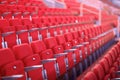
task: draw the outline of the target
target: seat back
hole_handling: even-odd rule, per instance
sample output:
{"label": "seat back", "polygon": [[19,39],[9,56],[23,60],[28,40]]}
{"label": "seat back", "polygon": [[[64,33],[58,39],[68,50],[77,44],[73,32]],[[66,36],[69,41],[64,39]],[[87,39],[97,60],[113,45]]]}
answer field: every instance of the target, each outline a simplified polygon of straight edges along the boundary
{"label": "seat back", "polygon": [[96,64],[92,70],[93,70],[93,71],[96,75],[98,80],[103,80],[103,79],[105,75],[104,69],[103,68],[100,64]]}
{"label": "seat back", "polygon": [[101,62],[99,62],[102,67],[103,67],[106,74],[109,72],[109,68],[110,68],[108,61],[104,58],[99,61]]}
{"label": "seat back", "polygon": [[17,33],[17,37],[19,41],[20,45],[22,43],[26,43],[30,42],[29,36],[27,30],[28,32],[27,26],[23,26],[21,20],[16,18],[17,19],[10,19],[10,21],[9,19],[10,25],[15,26]]}
{"label": "seat back", "polygon": [[55,47],[56,45],[57,47],[57,42],[55,38],[56,37],[51,37],[49,38],[45,38],[44,40],[47,46],[47,48],[51,48],[51,49]]}
{"label": "seat back", "polygon": [[[17,59],[22,61],[23,62],[25,67],[37,65],[40,65],[41,64],[41,60],[38,54],[33,54],[32,48],[29,46],[31,45],[29,45],[25,43],[26,44],[17,45],[13,47],[13,50],[15,55]],[[43,80],[42,68],[38,68],[40,69],[36,69],[28,72],[29,79],[30,78],[34,80],[39,80],[37,79]]]}
{"label": "seat back", "polygon": [[33,21],[31,21],[27,18],[23,18],[22,21],[23,25],[26,26],[27,26],[28,30],[29,33],[32,40],[32,41],[37,40],[38,40],[38,34],[39,36],[38,31],[37,29],[39,28],[31,22]]}
{"label": "seat back", "polygon": [[0,64],[0,71],[1,75],[0,73],[1,76],[6,76],[19,75],[17,74],[22,75],[24,76],[18,80],[26,80],[24,69],[24,66],[22,62],[18,60],[19,61],[16,60],[14,55],[12,51],[13,50],[11,50],[8,48],[3,48],[5,49],[0,49],[0,61],[1,59]]}
{"label": "seat back", "polygon": [[15,27],[14,26],[10,26],[8,21],[6,19],[2,19],[1,21],[0,19],[0,26],[1,24],[0,28],[4,42],[3,40],[4,44],[5,42],[5,47],[10,47],[11,49],[12,46],[17,44],[16,40]]}
{"label": "seat back", "polygon": [[97,77],[94,72],[91,71],[87,73],[83,78],[83,80],[98,80]]}
{"label": "seat back", "polygon": [[[33,55],[33,52],[31,47],[26,43],[25,44],[17,45],[16,44],[13,48],[13,50],[15,54],[16,58],[21,60],[27,57],[28,56]],[[23,53],[24,53],[24,54],[23,55]]]}

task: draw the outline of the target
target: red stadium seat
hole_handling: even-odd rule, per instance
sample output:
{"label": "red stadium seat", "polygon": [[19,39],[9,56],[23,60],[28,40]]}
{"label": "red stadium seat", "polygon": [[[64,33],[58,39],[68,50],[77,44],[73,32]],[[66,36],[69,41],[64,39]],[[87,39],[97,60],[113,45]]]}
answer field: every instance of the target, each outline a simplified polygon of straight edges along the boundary
{"label": "red stadium seat", "polygon": [[[0,69],[0,75],[1,75],[1,77],[4,77],[3,79],[8,77],[7,76],[9,76],[7,80],[14,79],[13,75],[18,75],[18,77],[16,76],[17,78],[19,78],[18,80],[26,80],[26,76],[25,77],[24,66],[23,63],[20,60],[16,60],[15,57],[12,51],[9,48],[5,48],[5,49],[0,49],[0,59],[1,61],[0,61],[0,67],[1,69]],[[19,75],[22,75],[22,77],[19,77]],[[5,77],[6,76],[6,77]]]}
{"label": "red stadium seat", "polygon": [[11,47],[17,44],[16,40],[15,27],[14,26],[10,26],[9,23],[10,22],[5,19],[1,19],[3,20],[0,20],[0,23],[1,27],[0,27],[3,39],[3,41],[5,44],[4,48],[5,47],[8,47],[13,48]]}
{"label": "red stadium seat", "polygon": [[[32,47],[34,52],[35,53],[39,54],[42,60],[43,58],[43,60],[46,59],[50,59],[54,58],[55,54],[54,56],[52,49],[47,49],[45,43],[42,41],[33,41],[31,44]],[[58,65],[59,71],[59,75],[63,75],[66,71],[66,65],[64,61],[65,57],[64,54],[63,56],[59,56],[55,58],[57,59],[56,62]],[[48,76],[51,74],[49,73],[48,72],[49,75]]]}
{"label": "red stadium seat", "polygon": [[94,72],[91,71],[89,72],[84,76],[83,80],[98,80],[97,77]]}
{"label": "red stadium seat", "polygon": [[20,44],[23,43],[29,43],[31,41],[29,37],[28,32],[27,26],[23,26],[21,20],[19,19],[11,19],[9,20],[10,24],[10,25],[15,26],[17,34],[15,35],[17,35],[17,39],[18,39]]}
{"label": "red stadium seat", "polygon": [[96,64],[94,68],[93,66],[93,70],[92,68],[93,71],[96,75],[98,80],[103,80],[105,75],[104,69],[103,68],[100,64]]}
{"label": "red stadium seat", "polygon": [[[13,47],[13,49],[15,56],[17,59],[17,60],[21,60],[24,64],[25,68],[26,67],[37,65],[41,65],[41,60],[38,54],[33,54],[32,49],[28,44],[20,44],[22,45],[17,45]],[[38,79],[43,80],[44,78],[42,72],[42,67],[35,70],[29,71],[28,72],[28,77],[32,79],[33,80],[37,80]],[[24,54],[23,52],[24,50]]]}
{"label": "red stadium seat", "polygon": [[22,21],[23,25],[26,26],[27,26],[30,37],[32,41],[38,40],[39,31],[37,30],[40,29],[27,18],[23,18]]}
{"label": "red stadium seat", "polygon": [[[51,79],[54,80],[55,80],[57,76],[54,75],[56,75],[55,67],[54,64],[55,64],[54,61],[46,60],[48,58],[44,58],[45,57],[47,57],[43,55],[43,58],[41,57],[38,56],[40,55],[36,54],[33,54],[32,49],[28,44],[23,44],[15,46],[13,48],[16,58],[23,61],[25,66],[27,67],[28,65],[28,67],[32,65],[32,66],[37,65],[43,64],[43,66],[45,70],[44,69],[46,77],[51,80]],[[28,75],[29,77],[34,79],[34,80],[38,79],[42,79],[42,73],[40,69],[39,71],[39,75],[38,73],[38,69],[29,73],[28,71]],[[25,50],[26,51],[24,55],[22,51]],[[40,58],[43,60],[41,61],[40,62]],[[52,76],[53,74],[54,76]],[[49,62],[46,62],[47,61]]]}

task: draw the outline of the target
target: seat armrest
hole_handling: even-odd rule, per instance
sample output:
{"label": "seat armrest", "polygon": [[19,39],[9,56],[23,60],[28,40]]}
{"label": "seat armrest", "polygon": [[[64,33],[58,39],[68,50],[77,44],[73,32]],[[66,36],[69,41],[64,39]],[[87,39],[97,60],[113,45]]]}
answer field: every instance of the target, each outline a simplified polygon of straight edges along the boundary
{"label": "seat armrest", "polygon": [[31,71],[36,69],[43,68],[43,65],[35,65],[33,66],[29,66],[24,68],[24,69],[26,72]]}
{"label": "seat armrest", "polygon": [[97,37],[93,38],[90,39],[92,40],[97,40],[99,38]]}
{"label": "seat armrest", "polygon": [[88,42],[84,42],[80,44],[85,45],[89,44],[89,42]]}
{"label": "seat armrest", "polygon": [[56,58],[49,58],[51,59],[46,59],[40,61],[43,63],[44,65],[44,63],[56,61]]}
{"label": "seat armrest", "polygon": [[120,80],[120,78],[112,78],[114,79],[110,79],[113,80]]}
{"label": "seat armrest", "polygon": [[82,44],[78,44],[80,45],[76,45],[72,47],[74,49],[79,48],[83,46]]}
{"label": "seat armrest", "polygon": [[23,75],[19,74],[21,75],[17,75],[7,76],[2,77],[2,80],[16,80],[23,77]]}
{"label": "seat armrest", "polygon": [[31,13],[27,11],[23,13],[23,15],[27,15]]}
{"label": "seat armrest", "polygon": [[57,26],[51,26],[48,28],[52,29],[53,28],[57,28]]}
{"label": "seat armrest", "polygon": [[33,28],[29,30],[27,31],[29,32],[38,31],[40,29],[38,28]]}
{"label": "seat armrest", "polygon": [[58,57],[67,55],[69,53],[57,53],[59,54],[54,54],[54,57],[57,58]]}
{"label": "seat armrest", "polygon": [[40,31],[43,30],[47,30],[49,28],[47,27],[43,27],[39,29]]}
{"label": "seat armrest", "polygon": [[116,71],[115,74],[120,75],[120,71]]}
{"label": "seat armrest", "polygon": [[3,33],[2,34],[3,37],[16,33],[14,31],[12,31]]}
{"label": "seat armrest", "polygon": [[69,50],[64,50],[65,53],[72,52],[73,52],[78,49],[67,49]]}

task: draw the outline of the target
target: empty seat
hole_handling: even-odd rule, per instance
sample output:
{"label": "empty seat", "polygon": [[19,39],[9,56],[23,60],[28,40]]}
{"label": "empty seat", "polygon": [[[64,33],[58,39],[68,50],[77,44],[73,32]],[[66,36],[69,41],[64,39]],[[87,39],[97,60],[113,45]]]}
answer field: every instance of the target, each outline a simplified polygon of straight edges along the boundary
{"label": "empty seat", "polygon": [[[65,47],[62,46],[62,44],[57,44],[57,42],[56,39],[52,37],[51,38],[47,38],[45,39],[45,42],[48,48],[53,49],[54,50],[54,53],[59,54],[59,53],[64,53],[65,51],[64,50],[71,49],[71,48],[68,48],[69,47],[71,46],[70,43],[68,43],[69,46],[67,47],[67,43],[65,42],[63,43],[63,45],[65,45]],[[68,59],[68,68],[72,68],[74,66],[74,58],[73,58],[73,53],[72,52],[68,52],[68,54],[66,55]],[[64,37],[63,38],[60,38],[64,40]],[[57,37],[57,36],[56,36]],[[67,48],[66,47],[67,47]],[[59,51],[58,50],[59,50]]]}
{"label": "empty seat", "polygon": [[23,18],[22,21],[23,25],[26,26],[27,26],[30,37],[32,41],[37,40],[38,40],[39,33],[38,29],[40,28],[38,26],[32,23],[32,21],[31,21],[27,18]]}
{"label": "empty seat", "polygon": [[93,68],[92,71],[96,74],[97,78],[97,80],[103,80],[105,75],[104,69],[103,68],[100,64],[96,64]]}
{"label": "empty seat", "polygon": [[33,25],[34,23],[37,27],[41,28],[39,30],[40,35],[39,33],[39,39],[41,40],[47,37],[48,28],[47,27],[44,22],[44,18],[32,18],[32,19]]}
{"label": "empty seat", "polygon": [[2,39],[3,37],[2,42],[4,42],[4,47],[8,47],[13,48],[11,47],[17,44],[16,39],[15,27],[14,26],[10,26],[8,21],[6,19],[2,19],[1,21],[0,19],[0,24],[1,26],[0,27],[2,35]]}
{"label": "empty seat", "polygon": [[28,30],[27,26],[22,25],[22,24],[21,20],[16,18],[17,19],[11,19],[9,20],[10,24],[10,25],[15,26],[16,31],[16,35],[19,43],[21,44],[22,43],[29,43],[31,41],[29,37]]}
{"label": "empty seat", "polygon": [[[13,53],[9,48],[4,48],[6,49],[0,49],[0,75],[1,77],[8,76],[9,76],[7,80],[9,80],[14,79],[13,75],[16,75],[16,77],[20,79],[17,80],[26,80],[25,72],[24,71],[24,67],[23,63],[19,60],[16,60],[16,59]],[[19,77],[21,74],[22,76],[23,77]],[[4,78],[2,79],[4,80]],[[17,76],[18,75],[18,77]]]}
{"label": "empty seat", "polygon": [[[56,55],[56,58],[55,55],[57,53],[53,53],[52,49],[48,48],[50,49],[47,49],[45,43],[42,41],[33,41],[31,44],[32,47],[34,52],[35,53],[39,54],[41,58],[41,59],[45,60],[43,59],[51,59],[55,57],[56,59],[56,64],[58,65],[59,75],[60,76],[64,74],[65,74],[66,70],[66,65],[64,59],[65,61],[65,55],[60,54],[62,55]],[[48,71],[48,76],[50,77],[51,72],[50,74]],[[48,67],[48,69],[49,69],[49,68]],[[51,77],[52,77],[52,76],[51,75]]]}
{"label": "empty seat", "polygon": [[[16,59],[21,60],[24,64],[25,67],[34,66],[35,68],[35,65],[41,65],[41,60],[38,54],[33,54],[32,49],[30,46],[31,45],[25,44],[20,44],[22,45],[17,45],[13,47],[13,49]],[[28,70],[28,74],[27,72],[29,78],[33,80],[43,80],[44,78],[42,71],[42,67],[35,70],[29,71]]]}
{"label": "empty seat", "polygon": [[[34,80],[38,79],[42,80],[40,79],[43,79],[44,76],[43,75],[45,75],[45,79],[51,80],[55,80],[57,77],[55,67],[54,63],[55,65],[55,61],[53,59],[52,61],[48,59],[47,61],[47,56],[43,55],[43,57],[40,56],[40,58],[38,54],[33,54],[32,49],[28,44],[22,44],[20,45],[14,46],[13,49],[17,59],[21,60],[25,63],[24,64],[26,67],[32,65],[32,66],[37,65],[43,64],[43,68],[45,72],[45,74],[44,72],[42,76],[41,68],[40,70],[36,70],[29,73],[28,71],[28,76],[34,79]],[[23,54],[23,52],[21,51],[25,50],[26,52],[25,53],[27,54]],[[39,75],[38,73],[39,71]]]}
{"label": "empty seat", "polygon": [[97,77],[94,72],[91,71],[89,72],[84,76],[82,80],[98,80]]}

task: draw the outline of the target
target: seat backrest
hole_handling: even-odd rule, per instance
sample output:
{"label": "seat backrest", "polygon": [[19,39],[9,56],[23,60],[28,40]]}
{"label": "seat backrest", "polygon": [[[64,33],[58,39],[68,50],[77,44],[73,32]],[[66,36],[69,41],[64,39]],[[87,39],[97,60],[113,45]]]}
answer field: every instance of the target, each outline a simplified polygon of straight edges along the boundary
{"label": "seat backrest", "polygon": [[78,33],[79,32],[76,31],[72,32],[72,34],[74,39],[78,39],[79,37]]}
{"label": "seat backrest", "polygon": [[28,56],[33,55],[33,53],[32,49],[29,44],[25,43],[24,44],[18,45],[13,46],[13,50],[16,57],[16,58],[21,60]]}
{"label": "seat backrest", "polygon": [[105,75],[105,73],[103,68],[100,64],[96,64],[93,68],[92,70],[96,75],[98,80],[103,80],[103,79]]}
{"label": "seat backrest", "polygon": [[29,18],[24,18],[22,19],[21,20],[23,25],[27,26],[28,28],[31,27],[32,27],[32,23]]}
{"label": "seat backrest", "polygon": [[56,39],[59,45],[62,45],[66,42],[64,36],[63,35],[60,35],[56,36]]}
{"label": "seat backrest", "polygon": [[52,49],[55,54],[59,53],[63,53],[64,49],[63,49],[62,45],[58,45],[55,37],[50,37],[52,38],[45,38],[44,40],[46,44],[47,47],[51,49]]}
{"label": "seat backrest", "polygon": [[45,38],[44,41],[47,46],[47,48],[55,48],[53,47],[57,46],[57,42],[55,37],[51,37],[49,38]]}
{"label": "seat backrest", "polygon": [[3,48],[5,49],[0,49],[0,61],[1,59],[0,64],[0,75],[3,76],[9,76],[18,75],[19,74],[24,76],[18,80],[27,80],[25,79],[26,77],[25,76],[24,67],[23,63],[20,61],[15,59],[15,57],[11,49],[7,48]]}
{"label": "seat backrest", "polygon": [[25,11],[25,6],[23,5],[19,5],[18,4],[17,9],[21,11]]}
{"label": "seat backrest", "polygon": [[53,58],[53,51],[50,49],[46,49],[46,46],[44,42],[42,41],[33,41],[31,44],[32,48],[34,52],[35,53],[39,54],[41,59],[46,59]]}
{"label": "seat backrest", "polygon": [[106,74],[109,72],[109,68],[110,68],[108,61],[104,58],[99,61],[101,62],[99,62],[102,67],[103,67]]}
{"label": "seat backrest", "polygon": [[115,44],[115,48],[117,52],[117,56],[118,55],[120,51],[119,48],[119,44],[118,46],[119,42],[116,46]]}
{"label": "seat backrest", "polygon": [[15,27],[14,26],[10,26],[8,21],[5,19],[1,20],[0,21],[0,26],[1,24],[0,28],[2,35],[2,36],[4,39],[6,46],[11,48],[12,46],[17,44],[16,41]]}
{"label": "seat backrest", "polygon": [[42,24],[41,23],[41,19],[37,17],[36,17],[32,18],[33,25],[34,24],[35,24],[39,27],[43,27],[41,26]]}
{"label": "seat backrest", "polygon": [[115,52],[114,49],[111,49],[109,52],[110,55],[112,59],[112,61],[115,61],[117,56],[116,54],[115,56]]}
{"label": "seat backrest", "polygon": [[5,19],[0,19],[0,26],[3,27],[9,26],[9,21],[8,21]]}
{"label": "seat backrest", "polygon": [[9,22],[11,26],[15,26],[22,25],[22,23],[20,19],[16,18],[14,19],[10,19]]}
{"label": "seat backrest", "polygon": [[[38,53],[40,56],[41,59],[50,59],[50,58],[53,58],[53,53],[51,49],[46,49],[46,47],[43,41],[34,41],[31,43],[31,46],[32,46],[33,50],[35,53]],[[47,72],[48,79],[53,80],[56,78],[56,72],[55,73],[54,62],[48,62],[48,63],[44,64],[44,68],[46,69]],[[51,75],[51,73],[53,74]],[[52,76],[52,75],[54,75]],[[50,68],[51,67],[51,68]],[[54,76],[54,77],[53,77]]]}
{"label": "seat backrest", "polygon": [[[33,54],[33,53],[32,49],[30,45],[25,43],[26,44],[17,45],[13,47],[13,50],[15,55],[17,59],[22,61],[23,62],[25,67],[37,65],[40,65],[41,63],[41,59],[39,55],[40,54]],[[43,68],[41,68],[28,72],[28,75],[31,79],[38,80],[38,79],[43,80],[42,69]]]}
{"label": "seat backrest", "polygon": [[67,33],[63,34],[65,35],[66,42],[67,40],[68,42],[73,40],[73,37],[71,33]]}
{"label": "seat backrest", "polygon": [[46,46],[43,41],[37,40],[38,41],[33,41],[31,42],[31,46],[33,50],[33,52],[38,54],[45,50],[46,50]]}
{"label": "seat backrest", "polygon": [[55,37],[57,38],[56,39],[59,45],[62,45],[64,49],[70,49],[72,46],[71,42],[66,42],[64,35],[59,35]]}
{"label": "seat backrest", "polygon": [[9,62],[15,61],[15,57],[12,51],[13,50],[11,50],[8,48],[3,48],[5,49],[0,49],[0,67],[1,67],[6,64],[11,63]]}
{"label": "seat backrest", "polygon": [[103,57],[108,61],[109,65],[110,67],[113,63],[112,56],[111,58],[110,54],[107,54]]}
{"label": "seat backrest", "polygon": [[82,80],[98,80],[97,77],[94,72],[91,71],[89,72],[84,76]]}

